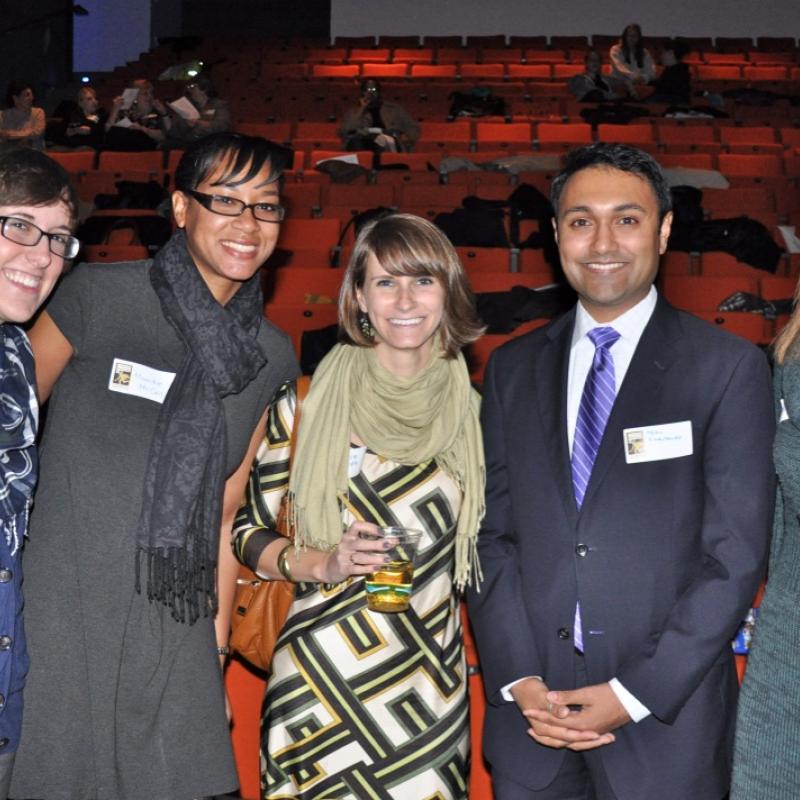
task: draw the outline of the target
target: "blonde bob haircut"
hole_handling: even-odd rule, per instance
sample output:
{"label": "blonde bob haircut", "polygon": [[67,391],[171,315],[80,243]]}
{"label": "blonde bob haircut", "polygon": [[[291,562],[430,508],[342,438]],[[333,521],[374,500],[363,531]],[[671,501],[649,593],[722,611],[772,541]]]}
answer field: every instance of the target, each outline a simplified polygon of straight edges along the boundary
{"label": "blonde bob haircut", "polygon": [[474,298],[464,270],[452,245],[440,229],[425,219],[411,214],[395,213],[371,222],[364,226],[357,239],[344,277],[339,299],[339,321],[341,337],[347,343],[365,347],[374,346],[374,340],[362,332],[359,321],[361,315],[356,291],[363,288],[366,276],[368,257],[372,254],[388,274],[400,276],[432,276],[445,288],[445,304],[441,328],[442,346],[446,357],[453,358],[467,345],[482,336],[484,327],[477,316]]}

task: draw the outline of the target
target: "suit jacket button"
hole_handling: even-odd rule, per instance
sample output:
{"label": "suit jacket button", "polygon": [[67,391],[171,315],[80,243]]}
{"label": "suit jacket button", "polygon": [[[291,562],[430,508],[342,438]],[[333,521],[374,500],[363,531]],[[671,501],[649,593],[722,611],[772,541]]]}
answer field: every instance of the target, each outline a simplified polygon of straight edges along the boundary
{"label": "suit jacket button", "polygon": [[2,568],[0,571],[0,583],[7,583],[12,579],[13,575],[12,571],[10,569]]}
{"label": "suit jacket button", "polygon": [[560,628],[557,632],[558,638],[562,640],[566,640],[570,638],[570,631],[566,628]]}
{"label": "suit jacket button", "polygon": [[0,651],[6,651],[10,649],[12,645],[12,641],[13,641],[11,637],[6,635],[0,635]]}
{"label": "suit jacket button", "polygon": [[3,737],[1,738],[0,739],[0,748],[4,748],[8,745],[10,741],[8,737]]}
{"label": "suit jacket button", "polygon": [[589,549],[586,544],[580,543],[575,548],[575,552],[577,556],[581,557],[585,557],[587,554]]}

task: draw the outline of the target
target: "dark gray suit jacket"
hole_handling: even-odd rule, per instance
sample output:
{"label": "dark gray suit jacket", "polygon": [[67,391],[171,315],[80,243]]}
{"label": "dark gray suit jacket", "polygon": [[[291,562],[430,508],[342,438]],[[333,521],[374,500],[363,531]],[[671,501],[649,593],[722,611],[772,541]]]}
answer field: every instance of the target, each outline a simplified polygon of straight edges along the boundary
{"label": "dark gray suit jacket", "polygon": [[[482,412],[487,464],[487,512],[478,541],[484,579],[479,592],[471,590],[467,598],[489,699],[484,735],[484,754],[495,770],[532,789],[544,788],[555,777],[564,753],[534,743],[515,704],[502,700],[500,688],[524,676],[540,675],[552,689],[574,688],[573,614],[580,597],[589,683],[600,683],[616,677],[653,715],[616,731],[617,741],[598,752],[619,800],[719,798],[726,792],[737,683],[729,642],[754,595],[763,573],[773,502],[772,440],[774,429],[769,372],[765,357],[752,345],[659,301],[634,354],[609,420],[580,513],[573,498],[566,427],[566,384],[575,310],[546,327],[508,343],[494,354],[486,371]],[[691,456],[641,463],[625,463],[623,429],[690,420],[694,447]]]}

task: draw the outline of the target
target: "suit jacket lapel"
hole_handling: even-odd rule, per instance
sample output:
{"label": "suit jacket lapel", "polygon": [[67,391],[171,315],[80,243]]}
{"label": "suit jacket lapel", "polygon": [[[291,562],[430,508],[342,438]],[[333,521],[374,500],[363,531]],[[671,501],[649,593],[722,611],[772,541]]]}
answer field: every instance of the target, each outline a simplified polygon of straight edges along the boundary
{"label": "suit jacket lapel", "polygon": [[676,345],[682,334],[678,313],[660,297],[657,305],[641,337],[613,407],[594,465],[581,510],[588,506],[611,466],[619,459],[624,457],[622,434],[623,427],[654,422],[650,414],[660,406],[664,395],[664,383],[668,372],[679,353]]}
{"label": "suit jacket lapel", "polygon": [[544,347],[536,365],[535,386],[541,417],[544,439],[547,444],[561,498],[568,519],[573,526],[578,519],[572,484],[570,460],[566,426],[566,406],[567,384],[571,339],[574,326],[575,309],[557,320],[548,330],[549,346]]}

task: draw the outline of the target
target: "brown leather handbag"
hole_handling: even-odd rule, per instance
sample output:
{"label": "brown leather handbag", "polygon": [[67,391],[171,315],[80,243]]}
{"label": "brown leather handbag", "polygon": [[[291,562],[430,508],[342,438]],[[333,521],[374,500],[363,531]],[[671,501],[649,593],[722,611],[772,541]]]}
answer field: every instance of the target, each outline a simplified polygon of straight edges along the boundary
{"label": "brown leather handbag", "polygon": [[[247,567],[241,564],[239,571],[231,621],[230,650],[259,670],[268,671],[277,639],[284,625],[294,598],[294,584],[283,580],[263,580]],[[295,384],[297,396],[290,449],[289,464],[291,468],[302,404],[308,391],[311,379],[307,376],[300,376]],[[284,498],[276,523],[276,530],[288,538],[288,527],[286,517],[286,503]]]}

